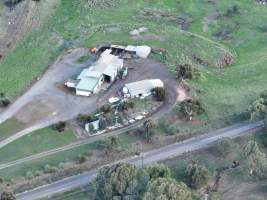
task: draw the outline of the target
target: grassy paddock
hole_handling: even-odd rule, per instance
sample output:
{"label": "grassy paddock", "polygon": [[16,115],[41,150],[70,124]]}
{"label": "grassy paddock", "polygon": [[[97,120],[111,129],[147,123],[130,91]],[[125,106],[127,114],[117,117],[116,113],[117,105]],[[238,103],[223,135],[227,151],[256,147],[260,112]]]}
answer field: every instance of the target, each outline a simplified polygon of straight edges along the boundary
{"label": "grassy paddock", "polygon": [[[73,137],[70,131],[69,133],[64,133],[60,136],[57,135],[60,133],[51,132],[51,130],[44,129],[40,131],[40,134],[36,133],[30,137],[25,137],[18,140],[12,143],[8,146],[3,149],[0,154],[0,159],[2,163],[12,160],[18,159],[23,157],[29,155],[47,150],[61,146],[65,143],[65,145],[70,142]],[[10,180],[17,177],[25,177],[28,171],[33,173],[37,171],[43,171],[45,166],[48,165],[57,167],[61,167],[59,165],[63,164],[76,162],[79,155],[89,155],[95,151],[99,151],[97,146],[97,142],[77,147],[73,149],[62,152],[60,152],[50,156],[25,163],[18,166],[14,166],[0,171],[0,176],[6,180]],[[119,136],[119,147],[124,151],[131,153],[136,150],[134,144],[142,138],[140,136],[132,135],[125,133]],[[51,138],[50,142],[46,139],[46,143],[41,141],[45,139],[44,138]],[[40,144],[40,146],[32,147],[31,143],[32,144]]]}
{"label": "grassy paddock", "polygon": [[8,137],[21,130],[24,128],[25,128],[25,124],[23,124],[23,123],[19,121],[14,118],[11,118],[4,122],[5,123],[0,124],[0,141],[7,138]]}
{"label": "grassy paddock", "polygon": [[72,129],[69,129],[64,132],[60,133],[54,130],[50,127],[49,127],[37,131],[23,137],[9,144],[0,150],[0,163],[3,163],[7,162],[28,156],[55,148],[62,146],[64,146],[76,140],[76,137]]}

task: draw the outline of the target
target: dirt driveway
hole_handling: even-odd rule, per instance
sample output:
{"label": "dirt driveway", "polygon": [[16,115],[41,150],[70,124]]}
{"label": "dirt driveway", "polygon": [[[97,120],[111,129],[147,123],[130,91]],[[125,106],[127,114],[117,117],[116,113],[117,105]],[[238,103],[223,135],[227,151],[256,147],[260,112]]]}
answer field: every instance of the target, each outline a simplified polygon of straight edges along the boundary
{"label": "dirt driveway", "polygon": [[[65,89],[63,85],[66,80],[71,77],[74,77],[81,72],[81,70],[89,65],[91,61],[83,64],[77,64],[75,61],[88,53],[88,50],[80,48],[72,51],[66,55],[61,56],[47,71],[44,76],[29,89],[24,95],[19,98],[4,112],[0,116],[0,123],[11,117],[15,117],[29,126],[35,125],[39,123],[54,123],[60,120],[68,120],[74,118],[80,113],[90,113],[95,111],[95,109],[106,103],[111,96],[115,96],[120,88],[122,88],[125,83],[152,78],[159,78],[163,80],[168,92],[167,99],[164,108],[166,112],[174,105],[177,99],[177,83],[173,76],[168,73],[164,65],[156,61],[149,59],[126,60],[124,64],[130,68],[128,77],[124,80],[119,80],[115,82],[109,90],[100,94],[90,97],[84,97],[76,96]],[[165,113],[164,111],[159,113]]]}

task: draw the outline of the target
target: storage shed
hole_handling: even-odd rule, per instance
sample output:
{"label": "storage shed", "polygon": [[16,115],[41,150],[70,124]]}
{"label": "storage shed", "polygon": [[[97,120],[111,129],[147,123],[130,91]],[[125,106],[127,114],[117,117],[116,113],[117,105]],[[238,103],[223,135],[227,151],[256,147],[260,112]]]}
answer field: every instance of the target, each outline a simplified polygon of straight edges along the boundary
{"label": "storage shed", "polygon": [[123,88],[123,93],[125,97],[129,97],[133,98],[138,97],[145,97],[151,95],[152,88],[153,89],[157,87],[164,87],[164,83],[159,79],[151,79],[149,80],[144,80],[130,83],[126,84],[125,85]]}

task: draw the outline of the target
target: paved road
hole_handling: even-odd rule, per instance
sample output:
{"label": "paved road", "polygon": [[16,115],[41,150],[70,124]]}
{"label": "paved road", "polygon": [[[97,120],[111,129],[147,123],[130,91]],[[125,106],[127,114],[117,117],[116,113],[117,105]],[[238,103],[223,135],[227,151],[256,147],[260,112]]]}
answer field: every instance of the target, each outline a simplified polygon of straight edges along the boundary
{"label": "paved road", "polygon": [[[118,161],[116,162],[126,162],[134,164],[138,166],[149,165],[162,160],[173,157],[181,155],[187,152],[194,151],[208,146],[212,143],[220,139],[225,137],[234,138],[246,135],[255,130],[263,128],[264,125],[263,122],[258,122],[256,123],[245,123],[239,124],[210,133],[200,136],[186,140],[180,143],[176,143],[168,146],[151,151],[145,153],[140,156],[136,157],[132,157]],[[28,191],[16,195],[18,200],[34,200],[42,198],[67,191],[72,189],[86,185],[94,179],[97,172],[95,168],[93,170],[85,172],[81,174],[69,177],[51,184],[47,185]]]}

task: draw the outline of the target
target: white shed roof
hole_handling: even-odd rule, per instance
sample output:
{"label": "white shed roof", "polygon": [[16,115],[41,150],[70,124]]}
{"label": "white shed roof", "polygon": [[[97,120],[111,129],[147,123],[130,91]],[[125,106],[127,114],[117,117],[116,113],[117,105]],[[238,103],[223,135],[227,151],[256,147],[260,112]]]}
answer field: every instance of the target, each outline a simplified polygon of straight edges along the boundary
{"label": "white shed roof", "polygon": [[140,94],[147,94],[151,92],[151,90],[157,87],[164,87],[164,83],[159,79],[152,79],[148,80],[144,80],[131,83],[125,84],[125,86],[128,90],[131,96],[138,96]]}
{"label": "white shed roof", "polygon": [[135,54],[142,58],[147,58],[151,52],[151,47],[147,46],[132,46],[130,45],[126,47],[126,50],[130,51],[134,51],[137,53]]}

